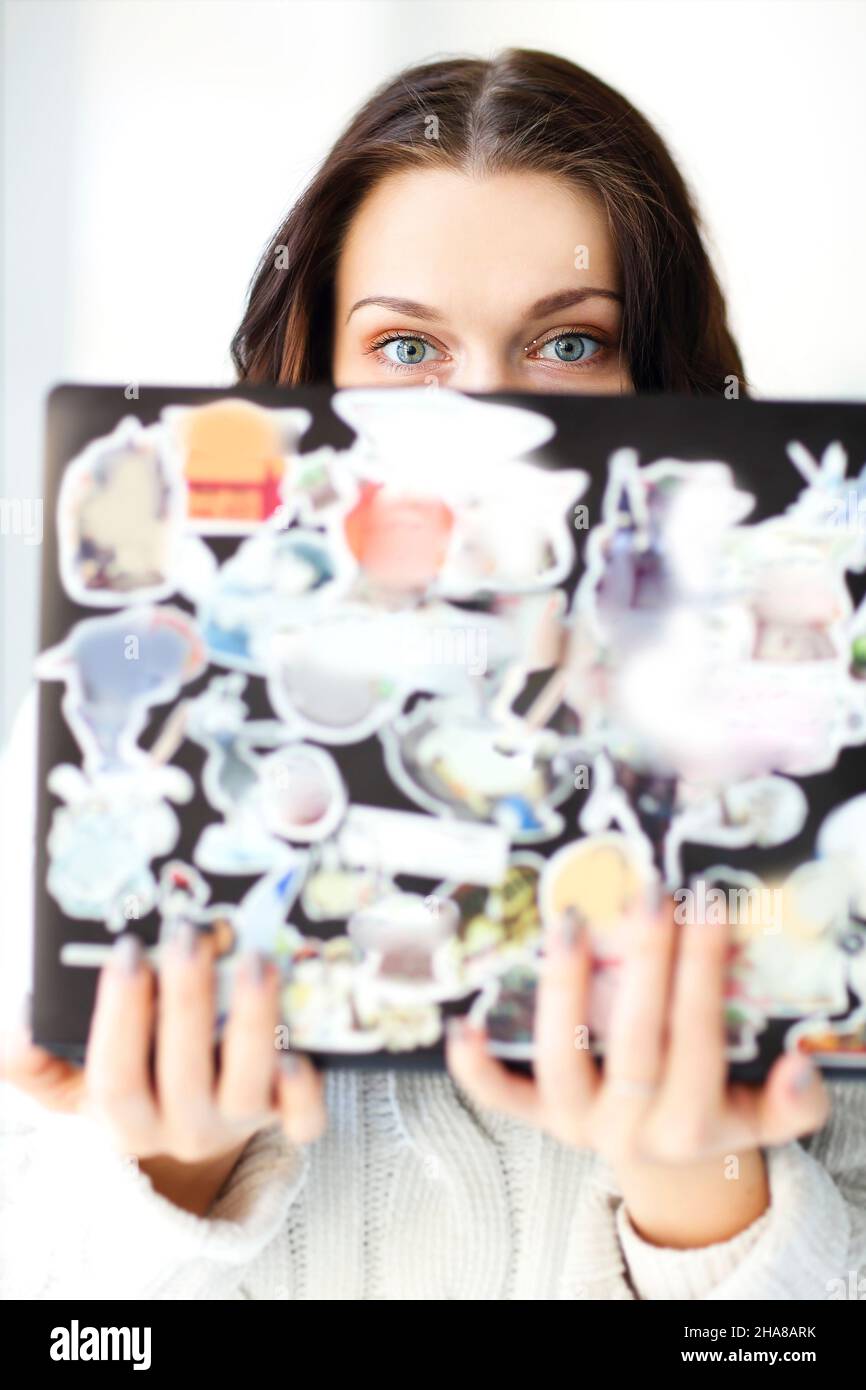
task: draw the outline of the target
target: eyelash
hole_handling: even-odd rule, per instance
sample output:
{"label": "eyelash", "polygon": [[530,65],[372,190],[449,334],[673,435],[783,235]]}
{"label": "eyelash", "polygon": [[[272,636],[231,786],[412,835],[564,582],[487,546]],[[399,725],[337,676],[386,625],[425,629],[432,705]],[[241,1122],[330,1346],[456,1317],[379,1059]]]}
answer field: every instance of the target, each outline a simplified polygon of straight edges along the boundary
{"label": "eyelash", "polygon": [[[564,329],[559,329],[533,341],[524,352],[528,354],[529,348],[537,348],[542,347],[560,338],[575,337],[584,338],[598,345],[599,351],[595,353],[585,363],[580,361],[563,365],[572,370],[587,370],[594,365],[599,365],[605,358],[610,346],[609,342],[595,330],[590,331],[576,327],[569,327]],[[546,361],[542,360],[542,365],[549,365]],[[561,370],[556,366],[554,370]]]}
{"label": "eyelash", "polygon": [[414,331],[397,331],[384,334],[373,341],[367,351],[376,354],[379,361],[389,369],[398,373],[415,373],[421,368],[425,368],[429,371],[441,365],[441,363],[400,364],[394,362],[382,354],[381,350],[390,343],[400,341],[421,341],[431,347],[436,349],[436,344],[422,332]]}
{"label": "eyelash", "polygon": [[[372,341],[367,351],[378,355],[378,360],[389,369],[398,373],[416,373],[421,369],[434,370],[443,364],[437,362],[410,364],[395,363],[380,351],[391,342],[410,340],[421,341],[433,348],[437,346],[424,332],[407,330],[385,333]],[[572,336],[586,338],[598,345],[600,350],[584,363],[579,361],[562,365],[568,370],[587,370],[605,358],[610,346],[596,331],[591,332],[573,327],[553,331],[545,337],[535,339],[523,350],[526,355],[530,348],[538,348],[557,339]],[[539,359],[542,366],[552,366],[552,363]],[[558,371],[561,367],[553,367]]]}

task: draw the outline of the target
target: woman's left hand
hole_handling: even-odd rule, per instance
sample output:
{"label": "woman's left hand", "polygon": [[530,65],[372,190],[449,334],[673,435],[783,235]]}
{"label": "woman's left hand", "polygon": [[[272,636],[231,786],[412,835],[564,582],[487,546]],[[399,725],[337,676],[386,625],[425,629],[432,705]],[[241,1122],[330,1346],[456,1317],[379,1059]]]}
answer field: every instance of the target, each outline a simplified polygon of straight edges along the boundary
{"label": "woman's left hand", "polygon": [[821,1128],[829,1114],[829,1099],[818,1072],[804,1055],[786,1054],[775,1062],[764,1085],[728,1084],[723,1003],[729,927],[715,924],[676,925],[670,899],[658,914],[640,911],[623,923],[624,960],[605,1045],[604,1069],[601,1073],[587,1045],[592,960],[585,931],[567,921],[547,939],[536,1005],[534,1079],[513,1073],[487,1052],[484,1032],[462,1022],[448,1034],[448,1064],[454,1078],[477,1103],[543,1129],[568,1146],[593,1149],[613,1164],[630,1217],[640,1234],[651,1243],[686,1248],[729,1239],[760,1216],[770,1202],[762,1146],[781,1144]]}

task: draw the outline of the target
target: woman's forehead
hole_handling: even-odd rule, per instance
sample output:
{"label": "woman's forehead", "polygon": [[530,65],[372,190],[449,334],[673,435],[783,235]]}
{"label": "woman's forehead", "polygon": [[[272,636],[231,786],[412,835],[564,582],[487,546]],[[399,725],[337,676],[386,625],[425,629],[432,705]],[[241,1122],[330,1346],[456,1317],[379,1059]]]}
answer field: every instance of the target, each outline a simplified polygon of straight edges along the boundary
{"label": "woman's forehead", "polygon": [[338,322],[343,323],[359,298],[376,296],[410,299],[448,316],[477,301],[479,307],[492,297],[502,309],[521,314],[538,300],[567,287],[598,286],[612,291],[619,288],[618,264],[605,213],[596,197],[549,175],[532,172],[502,173],[481,178],[447,169],[417,169],[391,174],[369,193],[350,225],[339,261],[337,275]]}

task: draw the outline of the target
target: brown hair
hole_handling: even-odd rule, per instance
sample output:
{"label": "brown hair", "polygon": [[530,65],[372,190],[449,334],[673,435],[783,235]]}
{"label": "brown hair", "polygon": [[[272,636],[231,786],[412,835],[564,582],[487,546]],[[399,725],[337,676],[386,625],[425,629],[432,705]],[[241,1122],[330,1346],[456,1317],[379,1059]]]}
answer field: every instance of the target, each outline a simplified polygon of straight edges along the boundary
{"label": "brown hair", "polygon": [[330,379],[333,330],[333,282],[344,234],[361,202],[378,181],[396,170],[430,164],[483,174],[524,170],[548,173],[596,194],[605,207],[621,268],[624,294],[622,350],[636,390],[718,395],[736,377],[740,395],[746,392],[740,355],[727,325],[725,302],[701,239],[697,215],[685,183],[657,132],[623,96],[583,69],[554,54],[512,48],[492,60],[448,59],[408,69],[378,90],[353,119],[264,251],[251,285],[245,314],[230,347],[239,380],[255,383],[295,384]]}

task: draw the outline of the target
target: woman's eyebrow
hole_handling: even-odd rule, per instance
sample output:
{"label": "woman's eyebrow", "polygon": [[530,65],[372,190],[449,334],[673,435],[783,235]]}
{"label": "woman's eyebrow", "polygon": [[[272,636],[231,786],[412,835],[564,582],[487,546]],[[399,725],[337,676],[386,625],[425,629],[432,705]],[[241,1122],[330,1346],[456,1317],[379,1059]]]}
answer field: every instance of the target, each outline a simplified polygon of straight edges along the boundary
{"label": "woman's eyebrow", "polygon": [[[543,297],[530,305],[525,314],[526,319],[537,318],[581,303],[593,297],[605,298],[623,304],[623,296],[619,293],[599,287],[586,287],[579,289],[566,289]],[[432,321],[442,321],[443,315],[431,306],[408,299],[384,295],[375,295],[362,298],[353,305],[346,319],[347,323],[356,310],[369,305],[387,308],[409,316]]]}
{"label": "woman's eyebrow", "polygon": [[374,305],[391,309],[397,312],[418,318],[441,321],[443,317],[438,311],[425,304],[407,299],[383,295],[377,295],[359,299],[352,307],[347,316],[346,323],[356,310],[368,305]]}
{"label": "woman's eyebrow", "polygon": [[566,289],[543,297],[530,306],[526,312],[526,319],[544,316],[581,303],[590,298],[599,297],[612,300],[622,305],[624,301],[622,294],[600,287],[585,287],[580,289]]}

